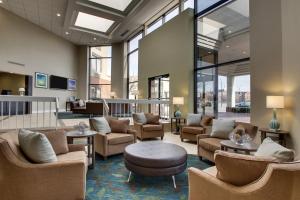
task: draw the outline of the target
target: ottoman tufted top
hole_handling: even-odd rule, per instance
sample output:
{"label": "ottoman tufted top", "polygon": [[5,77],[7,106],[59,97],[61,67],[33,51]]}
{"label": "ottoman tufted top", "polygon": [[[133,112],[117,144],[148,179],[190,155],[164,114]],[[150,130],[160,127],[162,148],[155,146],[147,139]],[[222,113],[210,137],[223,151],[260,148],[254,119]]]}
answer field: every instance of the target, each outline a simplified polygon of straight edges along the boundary
{"label": "ottoman tufted top", "polygon": [[153,168],[165,168],[177,166],[182,164],[186,162],[187,158],[187,153],[185,149],[179,146],[174,144],[157,141],[151,141],[149,142],[142,142],[133,144],[126,147],[124,154],[125,160],[126,160],[139,166]]}

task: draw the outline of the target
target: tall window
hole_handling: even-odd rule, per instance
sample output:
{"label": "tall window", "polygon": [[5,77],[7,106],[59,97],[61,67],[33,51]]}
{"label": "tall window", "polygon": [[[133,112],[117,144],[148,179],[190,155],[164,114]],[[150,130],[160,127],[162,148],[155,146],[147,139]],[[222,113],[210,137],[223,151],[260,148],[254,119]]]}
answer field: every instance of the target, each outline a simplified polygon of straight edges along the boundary
{"label": "tall window", "polygon": [[185,10],[189,8],[194,8],[194,0],[185,0],[183,6],[183,10]]}
{"label": "tall window", "polygon": [[[250,84],[250,43],[249,41],[250,37],[249,26],[250,28],[249,11],[249,0],[237,0],[225,5],[217,8],[211,12],[197,16],[197,36],[195,41],[197,44],[196,52],[195,81],[196,90],[195,99],[195,112],[212,115],[218,118],[231,118],[239,121],[250,122],[251,101]],[[198,0],[198,4],[203,3],[198,8],[201,12],[218,1],[215,0],[207,1]],[[207,3],[206,7],[203,2]]]}
{"label": "tall window", "polygon": [[143,33],[142,32],[140,33],[128,41],[128,97],[129,99],[133,99],[135,98],[135,94],[138,90],[138,58],[139,40],[143,37]]}
{"label": "tall window", "polygon": [[97,47],[90,47],[89,50],[89,64],[90,68],[89,73],[89,98],[91,99],[106,98],[110,98],[111,88],[111,68],[112,50],[111,46],[101,46]]}

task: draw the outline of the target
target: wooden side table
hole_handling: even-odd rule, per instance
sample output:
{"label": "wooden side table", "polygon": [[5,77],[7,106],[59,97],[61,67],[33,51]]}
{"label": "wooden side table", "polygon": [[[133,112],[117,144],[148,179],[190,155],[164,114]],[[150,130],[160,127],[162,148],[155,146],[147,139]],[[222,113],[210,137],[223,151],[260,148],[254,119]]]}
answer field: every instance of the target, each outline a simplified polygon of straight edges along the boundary
{"label": "wooden side table", "polygon": [[[178,117],[172,117],[171,120],[171,132],[173,132],[173,134],[179,134],[180,130],[180,125],[184,125],[186,122],[186,118]],[[173,129],[175,129],[174,133],[173,130]]]}
{"label": "wooden side table", "polygon": [[278,143],[283,146],[286,146],[286,136],[290,134],[289,133],[288,131],[280,130],[274,130],[266,128],[262,128],[258,130],[261,132],[261,141],[262,143],[264,139],[268,137],[268,134],[272,137],[271,135],[276,135],[278,140]]}
{"label": "wooden side table", "polygon": [[243,145],[238,145],[233,142],[230,140],[225,140],[220,142],[221,146],[221,150],[225,151],[229,151],[227,150],[230,149],[234,150],[234,152],[243,151],[246,153],[244,154],[250,155],[250,152],[256,152],[258,148],[258,145],[253,142],[250,142]]}
{"label": "wooden side table", "polygon": [[[83,132],[81,132],[77,130],[71,130],[73,131],[69,131],[66,133],[68,142],[69,144],[73,144],[73,140],[76,138],[85,138],[87,139],[87,143],[84,145],[87,146],[88,153],[87,156],[90,163],[89,164],[89,168],[92,169],[94,168],[95,160],[95,142],[94,138],[96,134],[96,132],[94,131],[90,131],[90,130]],[[91,163],[90,161],[91,158]]]}

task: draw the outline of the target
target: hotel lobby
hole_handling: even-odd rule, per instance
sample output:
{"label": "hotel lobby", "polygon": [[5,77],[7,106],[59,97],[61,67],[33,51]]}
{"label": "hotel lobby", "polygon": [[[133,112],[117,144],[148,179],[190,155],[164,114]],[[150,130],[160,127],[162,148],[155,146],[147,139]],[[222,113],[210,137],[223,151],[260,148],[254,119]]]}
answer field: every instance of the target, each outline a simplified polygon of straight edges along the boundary
{"label": "hotel lobby", "polygon": [[298,55],[300,51],[300,17],[298,13],[300,2],[292,0],[81,0],[0,0],[0,200],[99,200],[172,200],[283,200],[300,200],[300,169],[299,100],[300,100]]}

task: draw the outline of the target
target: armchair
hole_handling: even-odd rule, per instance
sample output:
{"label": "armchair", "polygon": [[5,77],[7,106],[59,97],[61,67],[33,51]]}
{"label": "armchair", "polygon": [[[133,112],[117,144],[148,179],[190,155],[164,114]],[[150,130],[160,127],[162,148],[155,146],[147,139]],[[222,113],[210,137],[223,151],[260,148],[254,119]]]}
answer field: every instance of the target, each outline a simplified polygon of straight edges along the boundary
{"label": "armchair", "polygon": [[[95,152],[101,155],[105,160],[109,156],[123,153],[126,147],[127,146],[136,142],[136,132],[137,131],[128,129],[126,133],[114,132],[106,134],[98,133],[95,136]],[[92,119],[90,119],[90,129],[96,131],[95,127],[93,126]]]}
{"label": "armchair", "polygon": [[[223,139],[211,137],[209,132],[208,132],[204,134],[198,134],[197,137],[197,143],[198,155],[200,159],[205,158],[213,162],[214,162],[214,154],[216,150],[220,150],[221,148],[221,144],[219,143],[225,139]],[[250,123],[236,122],[235,125],[235,127],[239,125],[242,125],[245,129],[246,133],[247,133],[253,138],[255,137],[257,133],[258,127],[251,124]]]}
{"label": "armchair", "polygon": [[164,137],[164,126],[162,123],[154,124],[147,123],[143,124],[136,121],[135,113],[134,115],[133,113],[134,127],[135,129],[137,134],[137,138],[138,138],[141,140],[147,139],[160,137],[161,139],[162,141]]}
{"label": "armchair", "polygon": [[217,174],[215,167],[209,168],[202,171],[195,168],[191,168],[188,170],[189,176],[189,200],[213,200],[217,199],[228,200],[241,200],[239,199],[248,200],[266,200],[270,199],[275,200],[296,200],[300,199],[300,190],[298,189],[300,185],[300,163],[295,162],[293,163],[288,163],[282,164],[274,163],[267,165],[267,169],[260,178],[249,184],[240,186],[236,186],[218,179],[216,174]]}
{"label": "armchair", "polygon": [[82,145],[69,145],[69,152],[65,154],[57,155],[58,161],[54,163],[36,164],[29,162],[23,154],[19,146],[18,139],[18,133],[11,132],[0,135],[0,189],[1,199],[6,200],[22,199],[27,200],[37,200],[44,199],[42,200],[65,199],[76,199],[81,200],[85,199],[86,176],[87,164],[87,158]]}

